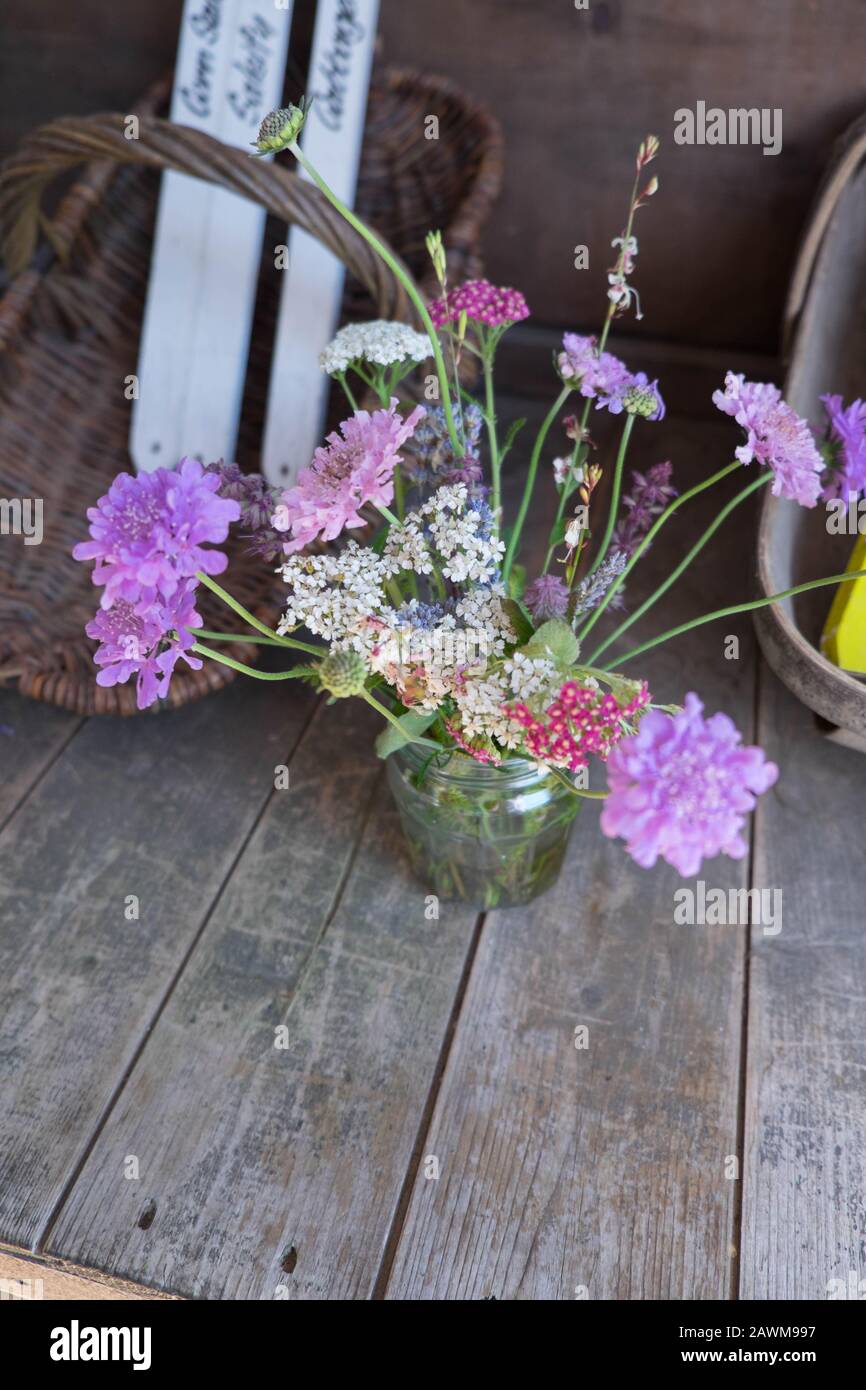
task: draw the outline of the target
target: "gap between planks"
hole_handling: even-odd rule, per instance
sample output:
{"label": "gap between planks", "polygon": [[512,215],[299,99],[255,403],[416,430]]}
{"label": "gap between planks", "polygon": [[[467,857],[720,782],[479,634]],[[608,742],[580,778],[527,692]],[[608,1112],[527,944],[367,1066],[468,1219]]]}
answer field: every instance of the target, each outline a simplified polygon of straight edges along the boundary
{"label": "gap between planks", "polygon": [[[42,1253],[49,1240],[55,1225],[127,1083],[193,954],[200,942],[227,886],[276,792],[272,787],[259,809],[229,865],[205,914],[202,922],[143,1030],[138,1045],[96,1123],[60,1194],[32,1244],[33,1253]],[[314,703],[310,712],[297,734],[287,755],[286,766],[290,766],[300,746],[323,706],[323,702],[319,700]]]}
{"label": "gap between planks", "polygon": [[389,1281],[406,1220],[410,1201],[418,1176],[423,1152],[449,1059],[459,1020],[487,916],[485,911],[478,915],[468,947],[463,968],[426,1100],[420,1119],[416,1141],[409,1160],[377,1276],[370,1296],[372,1301],[385,1301]]}

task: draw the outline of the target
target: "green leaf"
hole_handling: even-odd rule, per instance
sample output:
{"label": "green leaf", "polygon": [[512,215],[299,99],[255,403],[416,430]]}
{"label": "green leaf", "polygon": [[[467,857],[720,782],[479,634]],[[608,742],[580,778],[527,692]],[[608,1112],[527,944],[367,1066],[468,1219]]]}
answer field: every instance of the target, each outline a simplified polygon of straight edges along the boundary
{"label": "green leaf", "polygon": [[[400,748],[409,743],[417,743],[436,748],[440,746],[433,741],[419,737],[436,718],[436,712],[410,710],[398,718],[399,729],[389,722],[376,740],[375,747],[377,754],[381,759],[385,759]],[[403,730],[404,736],[400,735]]]}
{"label": "green leaf", "polygon": [[547,621],[540,626],[523,649],[530,656],[550,659],[560,670],[574,665],[579,649],[578,641],[569,624],[562,619],[555,618]]}
{"label": "green leaf", "polygon": [[509,428],[505,437],[500,453],[500,465],[513,445],[517,436],[527,422],[525,417],[514,421]]}
{"label": "green leaf", "polygon": [[522,644],[530,640],[533,634],[533,624],[529,613],[525,606],[518,600],[514,598],[507,598],[502,601],[502,607],[516,632],[518,644]]}

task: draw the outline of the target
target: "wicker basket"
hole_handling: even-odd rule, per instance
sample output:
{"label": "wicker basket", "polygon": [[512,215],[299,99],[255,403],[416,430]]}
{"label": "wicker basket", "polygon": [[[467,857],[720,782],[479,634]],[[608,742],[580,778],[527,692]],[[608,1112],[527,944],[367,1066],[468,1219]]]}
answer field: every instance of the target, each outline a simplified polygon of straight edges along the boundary
{"label": "wicker basket", "polygon": [[[123,377],[135,371],[160,171],[169,167],[222,184],[264,205],[283,231],[263,244],[282,240],[286,222],[297,223],[331,248],[348,267],[346,313],[410,319],[405,292],[359,236],[341,220],[315,187],[282,165],[256,160],[209,137],[158,118],[169,91],[164,82],[139,106],[140,140],[126,140],[120,114],[57,121],[35,131],[6,165],[0,180],[0,213],[7,267],[13,276],[0,308],[0,498],[42,498],[45,537],[38,547],[11,536],[0,540],[0,677],[28,695],[83,713],[135,713],[135,694],[132,686],[97,687],[90,643],[82,631],[96,604],[87,568],[72,561],[70,551],[86,532],[85,514],[120,468],[128,466],[129,402],[124,399]],[[390,69],[373,77],[356,205],[386,238],[427,288],[424,236],[430,226],[443,228],[454,279],[480,274],[479,234],[501,179],[501,137],[495,121],[444,81]],[[270,257],[263,258],[238,449],[240,463],[256,467],[280,277]],[[244,556],[242,544],[231,551],[230,586],[242,603],[261,616],[275,618],[277,595],[267,567]],[[178,666],[168,701],[175,706],[225,685],[233,673],[208,662],[199,673]],[[49,224],[39,210],[43,191],[52,180],[86,162],[86,169],[65,194]],[[424,115],[439,114],[440,140],[424,140]],[[218,613],[201,602],[205,626],[215,625]],[[219,607],[218,625],[233,631],[226,609]],[[248,662],[252,648],[246,645],[233,653]],[[40,227],[48,240],[35,249]]]}

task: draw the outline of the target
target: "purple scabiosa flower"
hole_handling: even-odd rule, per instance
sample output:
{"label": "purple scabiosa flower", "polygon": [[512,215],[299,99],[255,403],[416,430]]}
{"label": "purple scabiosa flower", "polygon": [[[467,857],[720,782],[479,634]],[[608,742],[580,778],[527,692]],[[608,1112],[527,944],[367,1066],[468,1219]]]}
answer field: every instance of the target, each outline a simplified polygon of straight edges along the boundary
{"label": "purple scabiosa flower", "polygon": [[101,668],[97,675],[97,684],[106,687],[125,682],[133,675],[137,675],[137,704],[142,710],[166,695],[176,663],[182,657],[193,670],[201,669],[202,661],[190,653],[196,638],[186,629],[200,626],[201,618],[195,608],[194,583],[189,583],[176,590],[169,602],[142,609],[122,598],[115,601],[110,608],[101,608],[85,629],[88,636],[100,643],[94,657],[95,664]]}
{"label": "purple scabiosa flower", "polygon": [[810,508],[815,505],[821,493],[821,473],[825,467],[808,425],[783,399],[778,389],[771,384],[747,382],[742,374],[727,372],[725,380],[725,390],[713,392],[713,401],[718,408],[735,419],[747,433],[746,443],[735,450],[736,456],[744,465],[754,461],[770,467],[774,475],[772,489],[774,496],[783,496]]}
{"label": "purple scabiosa flower", "polygon": [[393,472],[401,458],[399,450],[426,412],[418,405],[405,419],[397,413],[398,398],[393,397],[388,408],[370,412],[359,410],[327,437],[327,446],[317,447],[311,465],[302,471],[295,486],[284,492],[271,522],[277,531],[292,533],[283,548],[288,555],[300,550],[320,536],[324,540],[333,540],[345,529],[365,525],[358,511],[366,503],[389,505],[394,495]]}
{"label": "purple scabiosa flower", "polygon": [[524,297],[518,290],[507,287],[497,287],[485,279],[467,281],[446,295],[430,303],[429,310],[432,321],[437,329],[443,328],[447,323],[456,321],[464,311],[470,320],[492,327],[506,326],[527,318],[530,312]]}
{"label": "purple scabiosa flower", "polygon": [[668,460],[652,466],[645,475],[636,470],[631,473],[631,492],[623,497],[624,517],[616,526],[613,533],[613,544],[630,558],[646,535],[654,520],[677,494],[676,489],[671,485],[672,465]]}
{"label": "purple scabiosa flower", "polygon": [[866,404],[858,398],[846,408],[840,395],[825,394],[820,397],[828,418],[829,426],[829,445],[835,466],[828,470],[822,496],[825,501],[840,498],[847,502],[851,496],[866,492]]}
{"label": "purple scabiosa flower", "polygon": [[741,859],[748,850],[742,834],[746,815],[754,809],[757,797],[776,782],[778,769],[757,746],[740,746],[741,735],[728,716],[720,713],[704,720],[702,704],[695,693],[687,694],[683,711],[673,717],[652,709],[643,718],[636,734],[617,744],[607,761],[609,791],[600,820],[604,835],[626,839],[626,850],[641,867],[651,868],[660,856],[686,878],[698,873],[703,859],[723,853]]}
{"label": "purple scabiosa flower", "polygon": [[88,509],[91,540],[78,544],[72,552],[75,560],[96,560],[92,578],[95,585],[105,585],[102,607],[110,607],[120,599],[137,606],[170,600],[180,584],[200,570],[210,575],[220,574],[229,562],[222,551],[202,548],[207,542],[225,542],[230,524],[241,516],[238,502],[218,497],[219,478],[206,472],[196,460],[184,458],[175,470],[161,469],[136,476],[122,472],[94,508]]}
{"label": "purple scabiosa flower", "polygon": [[581,395],[586,398],[605,397],[616,397],[620,390],[624,391],[634,378],[623,362],[614,355],[606,351],[599,354],[596,338],[567,332],[563,338],[563,349],[557,357],[557,368],[564,381],[576,381]]}
{"label": "purple scabiosa flower", "polygon": [[524,596],[524,601],[536,624],[555,618],[561,618],[565,616],[568,604],[569,590],[563,579],[555,575],[541,575],[527,586]]}

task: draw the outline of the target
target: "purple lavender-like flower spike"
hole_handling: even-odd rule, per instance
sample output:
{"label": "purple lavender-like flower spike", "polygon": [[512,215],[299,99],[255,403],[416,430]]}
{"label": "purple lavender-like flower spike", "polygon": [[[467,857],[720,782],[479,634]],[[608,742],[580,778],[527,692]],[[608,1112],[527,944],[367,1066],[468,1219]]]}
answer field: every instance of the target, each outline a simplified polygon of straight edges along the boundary
{"label": "purple lavender-like flower spike", "polygon": [[[622,573],[629,558],[624,551],[612,549],[595,572],[581,580],[574,591],[572,602],[572,619],[591,613],[602,601],[609,587]],[[624,592],[621,586],[613,597],[608,606],[609,610],[614,611],[622,607]]]}
{"label": "purple lavender-like flower spike", "polygon": [[240,507],[239,527],[242,538],[248,542],[247,550],[267,563],[275,562],[283,554],[284,538],[272,524],[271,519],[279,503],[280,490],[268,484],[260,473],[245,474],[236,463],[219,462],[208,464],[205,472],[215,474],[219,479],[219,496],[236,501]]}
{"label": "purple lavender-like flower spike", "polygon": [[704,720],[702,702],[692,692],[686,696],[684,711],[672,717],[654,709],[645,715],[636,734],[615,746],[607,763],[609,791],[601,817],[601,829],[608,837],[624,837],[627,851],[641,867],[652,868],[660,856],[686,878],[698,873],[703,859],[723,853],[741,859],[748,850],[742,834],[746,815],[754,809],[757,797],[775,783],[779,769],[755,746],[741,746],[741,735],[728,716],[720,713]]}
{"label": "purple lavender-like flower spike", "polygon": [[626,514],[613,531],[613,544],[630,558],[646,535],[654,520],[678,493],[671,484],[672,466],[668,460],[653,465],[645,475],[636,470],[631,473],[631,492],[623,497],[623,504]]}

